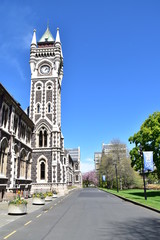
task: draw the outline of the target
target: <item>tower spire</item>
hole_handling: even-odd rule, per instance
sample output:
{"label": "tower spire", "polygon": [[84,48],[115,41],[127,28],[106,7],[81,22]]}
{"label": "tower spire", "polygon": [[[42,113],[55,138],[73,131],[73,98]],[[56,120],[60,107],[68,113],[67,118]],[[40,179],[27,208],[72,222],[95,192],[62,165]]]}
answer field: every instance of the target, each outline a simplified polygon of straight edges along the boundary
{"label": "tower spire", "polygon": [[60,38],[59,32],[59,28],[57,28],[57,29],[56,42],[57,42],[61,43]]}
{"label": "tower spire", "polygon": [[37,45],[36,38],[36,30],[34,29],[33,35],[32,39],[31,46],[34,45],[36,46]]}

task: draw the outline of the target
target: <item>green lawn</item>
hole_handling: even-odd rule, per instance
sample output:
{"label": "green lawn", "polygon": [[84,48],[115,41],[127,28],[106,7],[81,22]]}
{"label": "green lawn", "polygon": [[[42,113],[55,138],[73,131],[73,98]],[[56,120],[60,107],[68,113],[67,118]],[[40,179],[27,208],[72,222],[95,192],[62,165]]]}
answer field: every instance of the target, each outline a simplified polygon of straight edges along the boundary
{"label": "green lawn", "polygon": [[106,191],[123,197],[131,200],[153,208],[160,210],[160,190],[147,190],[147,200],[144,199],[144,190],[138,189],[124,190],[120,190],[117,194],[117,191],[115,190],[111,190],[103,188],[99,188]]}

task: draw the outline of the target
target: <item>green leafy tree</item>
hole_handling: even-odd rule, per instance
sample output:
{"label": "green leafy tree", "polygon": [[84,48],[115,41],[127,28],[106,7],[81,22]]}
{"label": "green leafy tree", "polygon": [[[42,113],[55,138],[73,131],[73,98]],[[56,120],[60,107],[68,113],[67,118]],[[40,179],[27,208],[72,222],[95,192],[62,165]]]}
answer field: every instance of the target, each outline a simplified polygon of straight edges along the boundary
{"label": "green leafy tree", "polygon": [[129,157],[127,157],[125,144],[122,144],[119,140],[115,140],[111,142],[112,146],[111,150],[106,154],[104,153],[103,152],[100,167],[100,178],[102,178],[102,175],[106,175],[106,180],[107,188],[116,188],[116,171],[115,166],[117,167],[117,171],[119,186],[120,189],[124,189],[134,187],[141,187],[142,185],[142,180],[138,173],[136,173],[134,169],[131,166],[131,161]]}
{"label": "green leafy tree", "polygon": [[157,174],[159,179],[160,179],[160,112],[155,112],[151,115],[149,115],[148,119],[146,119],[140,128],[140,130],[139,131],[129,138],[129,142],[135,144],[135,147],[130,151],[131,161],[132,167],[133,167],[137,170],[141,170],[142,168],[142,163],[141,158],[139,152],[140,144],[142,147],[142,151],[153,151],[153,160],[157,170]]}

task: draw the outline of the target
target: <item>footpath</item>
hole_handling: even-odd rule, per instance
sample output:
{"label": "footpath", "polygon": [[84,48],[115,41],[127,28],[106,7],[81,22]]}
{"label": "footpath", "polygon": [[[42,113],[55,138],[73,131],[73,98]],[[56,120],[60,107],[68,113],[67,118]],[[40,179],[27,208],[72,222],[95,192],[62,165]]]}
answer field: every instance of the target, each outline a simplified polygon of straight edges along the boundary
{"label": "footpath", "polygon": [[[8,215],[8,202],[6,201],[7,202],[3,201],[5,202],[0,202],[0,229],[4,226],[10,223],[11,222],[16,220],[20,218],[26,216],[24,215]],[[46,208],[47,205],[51,203],[51,201],[45,202],[45,205],[32,205],[32,198],[27,198],[29,199],[26,199],[28,203],[27,206],[27,215],[40,209]],[[65,195],[63,196],[57,196],[57,198],[53,198],[52,202],[57,202],[64,197],[65,197]],[[68,191],[70,192],[66,195],[70,194],[71,191]]]}

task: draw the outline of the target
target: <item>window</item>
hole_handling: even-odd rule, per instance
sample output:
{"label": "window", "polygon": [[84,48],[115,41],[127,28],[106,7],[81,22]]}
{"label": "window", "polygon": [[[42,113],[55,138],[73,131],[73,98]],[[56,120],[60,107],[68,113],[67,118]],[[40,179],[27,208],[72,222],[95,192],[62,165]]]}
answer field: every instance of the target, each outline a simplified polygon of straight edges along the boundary
{"label": "window", "polygon": [[26,160],[25,159],[26,155],[25,150],[22,150],[20,157],[20,178],[25,178],[26,176]]}
{"label": "window", "polygon": [[15,114],[14,119],[14,131],[16,135],[18,123],[18,118]]}
{"label": "window", "polygon": [[47,131],[45,129],[44,134],[44,147],[48,146],[47,145]]}
{"label": "window", "polygon": [[39,147],[42,147],[42,137],[43,139],[42,131],[40,131],[39,136]]}
{"label": "window", "polygon": [[40,167],[40,179],[43,180],[45,179],[45,163],[43,162],[41,162]]}
{"label": "window", "polygon": [[2,124],[3,126],[5,115],[5,106],[3,106],[2,115]]}
{"label": "window", "polygon": [[49,102],[48,107],[48,113],[52,112],[51,111],[51,104]]}
{"label": "window", "polygon": [[78,170],[78,164],[75,165],[75,170]]}
{"label": "window", "polygon": [[7,157],[8,147],[8,143],[6,139],[4,139],[1,144],[1,147],[0,152],[1,150],[0,159],[0,175],[6,176],[7,168]]}
{"label": "window", "polygon": [[37,113],[40,113],[40,104],[38,102],[37,107]]}
{"label": "window", "polygon": [[29,153],[28,156],[28,158],[26,162],[26,170],[27,176],[26,174],[26,179],[31,179],[31,153]]}
{"label": "window", "polygon": [[4,106],[3,105],[2,116],[2,126],[3,124],[5,128],[6,127],[8,119],[8,108]]}
{"label": "window", "polygon": [[39,147],[47,147],[48,140],[47,142],[48,139],[48,136],[47,131],[43,126],[39,132]]}
{"label": "window", "polygon": [[76,177],[76,181],[80,180],[79,179],[77,174]]}

